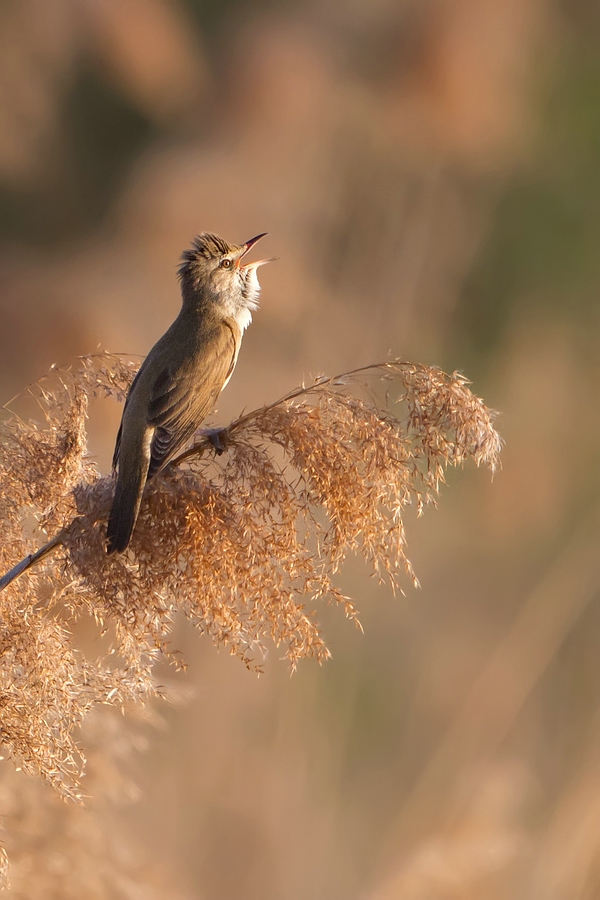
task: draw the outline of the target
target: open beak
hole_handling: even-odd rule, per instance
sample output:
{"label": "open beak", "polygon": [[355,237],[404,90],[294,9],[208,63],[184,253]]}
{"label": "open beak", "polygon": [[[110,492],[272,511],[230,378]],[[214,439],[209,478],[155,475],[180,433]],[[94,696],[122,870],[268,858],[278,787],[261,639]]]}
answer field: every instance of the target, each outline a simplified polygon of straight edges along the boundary
{"label": "open beak", "polygon": [[247,241],[243,246],[243,251],[240,257],[240,259],[245,256],[255,243],[259,241],[263,237],[267,235],[267,233],[262,233]]}
{"label": "open beak", "polygon": [[259,260],[242,266],[240,262],[253,246],[257,242],[268,233],[262,233],[247,241],[242,247],[242,252],[238,258],[236,266],[245,270],[256,269],[260,266],[272,261],[273,261],[273,258]]}
{"label": "open beak", "polygon": [[255,270],[259,267],[265,264],[270,262],[275,261],[275,258],[265,258],[267,259],[262,259],[245,265],[240,267],[242,270],[246,271],[251,270]]}

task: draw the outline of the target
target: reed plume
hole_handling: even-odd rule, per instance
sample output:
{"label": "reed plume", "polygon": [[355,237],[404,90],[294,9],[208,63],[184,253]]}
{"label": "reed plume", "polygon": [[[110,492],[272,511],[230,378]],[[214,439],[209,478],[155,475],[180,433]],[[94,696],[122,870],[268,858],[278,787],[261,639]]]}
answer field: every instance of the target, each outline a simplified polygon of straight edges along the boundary
{"label": "reed plume", "polygon": [[[356,617],[356,607],[335,585],[336,571],[349,553],[360,553],[378,576],[398,586],[402,578],[417,581],[407,556],[402,512],[411,503],[421,512],[437,495],[446,467],[471,459],[495,469],[501,445],[491,413],[459,374],[447,375],[441,369],[394,360],[303,385],[276,402],[239,417],[218,434],[226,453],[216,456],[209,435],[200,433],[193,446],[148,485],[128,553],[108,558],[105,551],[105,525],[113,490],[112,478],[101,475],[86,450],[86,413],[90,399],[112,396],[123,400],[137,365],[123,358],[105,354],[82,358],[74,368],[57,370],[29,390],[41,413],[34,422],[6,411],[0,450],[0,516],[4,533],[0,561],[8,575],[2,580],[0,636],[0,696],[3,746],[27,771],[43,776],[65,797],[78,797],[83,755],[73,736],[91,708],[100,703],[118,706],[145,700],[157,691],[151,672],[158,656],[178,659],[167,643],[175,615],[180,611],[217,645],[225,647],[250,667],[260,669],[265,642],[273,642],[294,667],[304,656],[323,661],[330,655],[312,610],[318,599],[335,600],[348,616]],[[67,625],[85,612],[113,637],[113,648],[104,658],[90,662],[77,648]]]}

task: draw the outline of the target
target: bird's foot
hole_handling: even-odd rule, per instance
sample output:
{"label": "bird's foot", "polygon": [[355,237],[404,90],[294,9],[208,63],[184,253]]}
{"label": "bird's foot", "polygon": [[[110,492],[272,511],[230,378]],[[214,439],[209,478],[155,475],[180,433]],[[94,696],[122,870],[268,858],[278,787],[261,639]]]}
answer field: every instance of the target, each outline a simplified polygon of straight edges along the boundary
{"label": "bird's foot", "polygon": [[207,429],[203,431],[203,435],[212,445],[217,455],[221,455],[226,449],[227,437],[227,433],[226,429],[215,428],[213,429]]}

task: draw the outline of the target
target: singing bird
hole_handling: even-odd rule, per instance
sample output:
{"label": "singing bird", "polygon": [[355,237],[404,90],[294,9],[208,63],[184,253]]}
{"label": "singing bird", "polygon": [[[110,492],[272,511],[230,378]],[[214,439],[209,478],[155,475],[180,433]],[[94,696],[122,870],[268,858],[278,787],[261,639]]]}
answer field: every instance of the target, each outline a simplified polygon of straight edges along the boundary
{"label": "singing bird", "polygon": [[266,234],[258,235],[241,245],[231,245],[215,234],[203,233],[194,239],[191,248],[183,253],[178,273],[181,285],[182,307],[176,320],[150,351],[137,374],[127,396],[114,452],[113,469],[117,474],[115,493],[107,528],[107,553],[122,552],[127,548],[135,525],[146,481],[166,466],[190,439],[214,406],[219,395],[230,379],[236,364],[243,334],[252,319],[252,312],[257,309],[260,292],[257,269],[269,260],[241,264],[251,247]]}

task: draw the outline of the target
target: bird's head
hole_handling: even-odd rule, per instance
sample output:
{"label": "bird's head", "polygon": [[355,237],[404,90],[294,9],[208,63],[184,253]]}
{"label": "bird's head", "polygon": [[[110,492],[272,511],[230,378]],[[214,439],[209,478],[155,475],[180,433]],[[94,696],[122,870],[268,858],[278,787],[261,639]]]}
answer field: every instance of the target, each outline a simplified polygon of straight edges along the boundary
{"label": "bird's head", "polygon": [[229,244],[217,235],[209,233],[202,233],[193,240],[191,248],[183,252],[179,273],[184,299],[196,298],[217,304],[223,313],[239,320],[242,328],[249,324],[251,317],[251,312],[257,308],[260,292],[260,286],[257,275],[257,268],[271,260],[265,259],[254,262],[242,264],[243,259],[254,244],[267,233],[260,234],[241,245]]}

